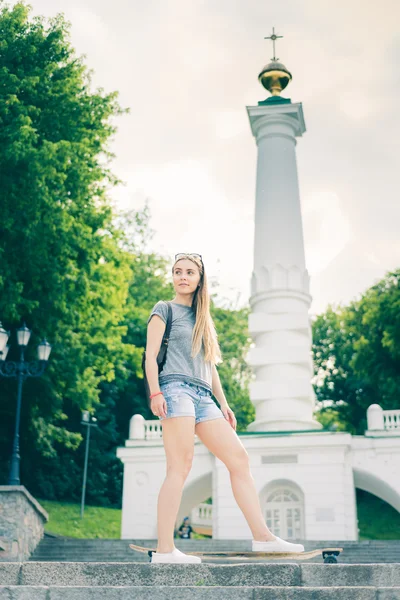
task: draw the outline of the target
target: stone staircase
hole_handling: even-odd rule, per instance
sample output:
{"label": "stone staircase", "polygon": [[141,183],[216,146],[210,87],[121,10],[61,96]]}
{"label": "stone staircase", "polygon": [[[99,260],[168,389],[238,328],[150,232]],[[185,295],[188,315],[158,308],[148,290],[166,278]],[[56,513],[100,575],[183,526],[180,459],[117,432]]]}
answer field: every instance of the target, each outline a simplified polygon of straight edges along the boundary
{"label": "stone staircase", "polygon": [[[136,553],[129,549],[129,543],[151,547],[156,547],[156,540],[85,539],[45,536],[31,557],[31,561],[84,562],[148,562],[150,558],[145,554]],[[321,541],[315,542],[303,541],[306,550],[335,546],[345,548],[339,559],[339,563],[355,564],[378,563],[400,563],[400,540],[396,541],[364,541],[360,542],[340,541]],[[175,543],[178,548],[184,552],[207,550],[251,550],[251,542],[244,540],[200,540],[196,539],[186,540],[176,539]],[[322,557],[311,560],[322,563]],[[225,563],[230,561],[224,559]]]}
{"label": "stone staircase", "polygon": [[210,600],[400,600],[400,564],[357,564],[275,563],[245,564],[241,562],[236,564],[158,565],[145,564],[138,562],[41,562],[29,561],[24,563],[0,562],[0,600]]}
{"label": "stone staircase", "polygon": [[[151,565],[147,555],[133,552],[128,548],[129,542],[154,548],[156,540],[78,539],[50,536],[46,534],[29,561],[21,563],[0,561],[0,600],[224,600],[400,600],[400,541],[332,542],[303,542],[306,548],[341,546],[345,549],[337,564],[323,564],[321,556],[306,562],[267,562],[263,560],[248,562],[244,559],[204,559],[199,565]],[[186,552],[198,550],[250,550],[250,542],[242,540],[180,540],[175,540],[177,547]]]}

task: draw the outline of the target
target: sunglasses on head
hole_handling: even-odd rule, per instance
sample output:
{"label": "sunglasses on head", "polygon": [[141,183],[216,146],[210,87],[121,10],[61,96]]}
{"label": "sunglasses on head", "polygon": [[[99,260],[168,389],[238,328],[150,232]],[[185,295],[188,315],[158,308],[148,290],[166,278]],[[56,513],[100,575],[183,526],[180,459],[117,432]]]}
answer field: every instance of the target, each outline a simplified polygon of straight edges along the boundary
{"label": "sunglasses on head", "polygon": [[202,257],[200,254],[194,253],[179,253],[175,255],[175,261],[179,260],[180,258],[184,258],[190,256],[194,257],[199,258],[202,263]]}

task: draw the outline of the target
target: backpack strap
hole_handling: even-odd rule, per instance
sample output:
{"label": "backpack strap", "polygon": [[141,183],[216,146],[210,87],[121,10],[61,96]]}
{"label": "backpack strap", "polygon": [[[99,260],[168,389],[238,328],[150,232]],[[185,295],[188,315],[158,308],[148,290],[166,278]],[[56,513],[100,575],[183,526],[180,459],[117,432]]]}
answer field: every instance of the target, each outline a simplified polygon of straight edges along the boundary
{"label": "backpack strap", "polygon": [[166,361],[167,350],[172,323],[172,308],[170,302],[166,301],[168,309],[167,322],[162,341],[161,346],[162,359],[159,365],[159,373],[162,370]]}
{"label": "backpack strap", "polygon": [[165,337],[168,345],[168,343],[172,324],[172,309],[170,301],[166,301],[168,309],[167,323],[166,328],[164,334],[164,339]]}

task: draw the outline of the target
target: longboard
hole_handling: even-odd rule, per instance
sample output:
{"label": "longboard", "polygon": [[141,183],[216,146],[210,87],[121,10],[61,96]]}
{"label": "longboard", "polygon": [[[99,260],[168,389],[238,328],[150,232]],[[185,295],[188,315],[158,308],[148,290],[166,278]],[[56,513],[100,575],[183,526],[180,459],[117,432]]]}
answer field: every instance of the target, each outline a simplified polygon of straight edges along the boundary
{"label": "longboard", "polygon": [[[278,553],[254,551],[190,551],[189,554],[206,558],[240,558],[244,559],[253,558],[265,558],[269,560],[280,560],[284,559],[293,560],[307,560],[322,555],[324,563],[337,563],[337,557],[344,550],[341,548],[326,548],[322,549],[316,549],[311,551],[298,553]],[[151,560],[152,553],[157,551],[153,548],[149,548],[131,544],[128,546],[134,551],[143,553],[147,553]]]}

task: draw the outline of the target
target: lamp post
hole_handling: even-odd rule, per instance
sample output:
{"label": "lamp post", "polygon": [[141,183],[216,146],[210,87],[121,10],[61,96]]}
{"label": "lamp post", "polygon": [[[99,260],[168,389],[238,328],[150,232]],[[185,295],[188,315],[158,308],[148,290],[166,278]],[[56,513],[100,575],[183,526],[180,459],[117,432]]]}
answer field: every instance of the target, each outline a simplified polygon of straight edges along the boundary
{"label": "lamp post", "polygon": [[90,432],[92,427],[98,427],[96,418],[90,415],[89,411],[85,410],[82,414],[82,419],[81,424],[87,427],[86,445],[85,452],[84,468],[83,477],[82,489],[81,506],[81,511],[80,515],[83,519],[84,511],[85,500],[86,488],[87,474],[88,460],[89,450],[90,436]]}
{"label": "lamp post", "polygon": [[10,468],[8,485],[20,485],[20,469],[19,436],[23,381],[29,377],[40,377],[44,372],[47,365],[51,350],[51,346],[45,339],[40,343],[37,349],[38,353],[38,360],[34,361],[26,362],[24,358],[24,354],[30,338],[31,332],[25,324],[17,330],[17,339],[20,350],[20,357],[19,361],[5,361],[10,347],[6,344],[11,333],[6,331],[0,323],[0,376],[8,378],[13,377],[17,378],[17,404],[15,428]]}

